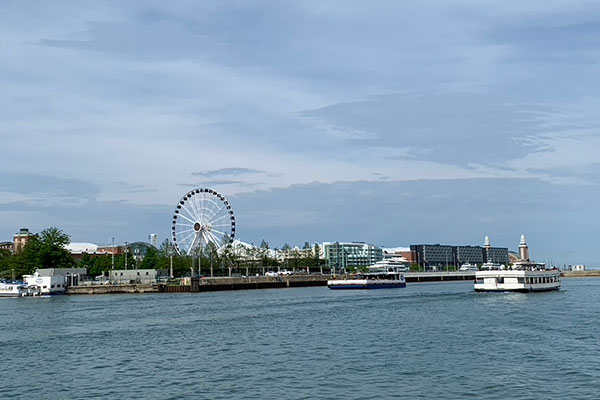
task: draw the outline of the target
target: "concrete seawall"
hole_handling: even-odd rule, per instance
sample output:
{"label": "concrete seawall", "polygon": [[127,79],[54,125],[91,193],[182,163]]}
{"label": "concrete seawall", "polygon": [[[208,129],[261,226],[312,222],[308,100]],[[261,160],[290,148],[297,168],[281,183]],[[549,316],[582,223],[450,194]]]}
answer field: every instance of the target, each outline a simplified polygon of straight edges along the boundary
{"label": "concrete seawall", "polygon": [[102,294],[136,293],[154,293],[158,292],[158,285],[138,284],[124,284],[120,285],[85,285],[68,287],[66,294],[71,295],[79,295]]}
{"label": "concrete seawall", "polygon": [[561,276],[565,277],[566,278],[575,278],[596,277],[600,277],[600,270],[589,270],[585,271],[565,271],[561,272]]}
{"label": "concrete seawall", "polygon": [[[91,285],[71,287],[67,288],[67,294],[74,295],[133,293],[179,293],[202,292],[230,290],[243,290],[276,288],[297,287],[326,286],[328,280],[348,278],[352,275],[341,275],[294,275],[286,277],[263,277],[265,276],[242,278],[235,277],[231,278],[222,277],[212,278],[192,279],[191,285],[143,284],[97,285]],[[407,282],[433,282],[474,280],[474,272],[430,272],[426,273],[405,273]]]}

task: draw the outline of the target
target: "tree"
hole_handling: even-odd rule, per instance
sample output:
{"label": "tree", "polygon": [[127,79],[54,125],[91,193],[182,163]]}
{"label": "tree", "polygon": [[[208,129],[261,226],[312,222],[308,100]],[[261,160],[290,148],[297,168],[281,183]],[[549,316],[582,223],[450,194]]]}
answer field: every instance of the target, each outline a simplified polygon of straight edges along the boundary
{"label": "tree", "polygon": [[11,265],[10,267],[11,259],[11,254],[9,250],[1,249],[0,250],[0,278],[9,278],[12,276]]}
{"label": "tree", "polygon": [[157,249],[156,249],[152,246],[147,249],[147,250],[145,255],[142,261],[141,266],[142,269],[152,269],[156,268],[159,263],[159,257]]}
{"label": "tree", "polygon": [[73,267],[75,262],[66,247],[70,242],[70,237],[61,230],[55,227],[44,229],[39,235],[38,259],[39,265],[43,268],[58,268]]}

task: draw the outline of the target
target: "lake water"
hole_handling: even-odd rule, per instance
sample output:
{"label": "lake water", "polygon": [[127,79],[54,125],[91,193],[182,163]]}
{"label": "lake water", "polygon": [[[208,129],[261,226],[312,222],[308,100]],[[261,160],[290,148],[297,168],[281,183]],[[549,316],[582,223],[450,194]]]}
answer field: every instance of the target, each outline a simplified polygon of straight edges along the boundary
{"label": "lake water", "polygon": [[600,399],[600,279],[563,279],[562,291],[535,294],[473,293],[471,282],[410,284],[406,288],[374,291],[332,291],[324,287],[185,294],[63,296],[48,298],[0,299],[0,329],[0,398],[84,399],[101,398],[177,399],[181,398],[232,399],[372,399],[388,398],[425,399]]}

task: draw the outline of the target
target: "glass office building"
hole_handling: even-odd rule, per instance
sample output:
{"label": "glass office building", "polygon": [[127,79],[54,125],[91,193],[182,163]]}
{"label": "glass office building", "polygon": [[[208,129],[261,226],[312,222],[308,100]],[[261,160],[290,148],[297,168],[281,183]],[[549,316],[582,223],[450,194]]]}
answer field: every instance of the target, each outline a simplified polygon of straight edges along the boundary
{"label": "glass office building", "polygon": [[323,242],[322,247],[323,255],[329,267],[333,271],[344,271],[348,267],[359,267],[371,265],[383,259],[383,252],[380,247],[362,242]]}

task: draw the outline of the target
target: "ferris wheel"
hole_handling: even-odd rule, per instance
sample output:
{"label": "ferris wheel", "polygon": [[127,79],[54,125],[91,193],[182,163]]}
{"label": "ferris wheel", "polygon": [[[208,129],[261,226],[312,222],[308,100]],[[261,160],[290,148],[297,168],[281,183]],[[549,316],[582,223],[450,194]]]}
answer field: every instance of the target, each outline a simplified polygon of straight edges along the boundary
{"label": "ferris wheel", "polygon": [[175,209],[172,221],[172,241],[177,252],[181,255],[195,255],[211,243],[219,249],[234,240],[235,233],[235,220],[233,211],[231,206],[224,196],[212,189],[200,188],[191,191],[184,195],[178,203]]}

